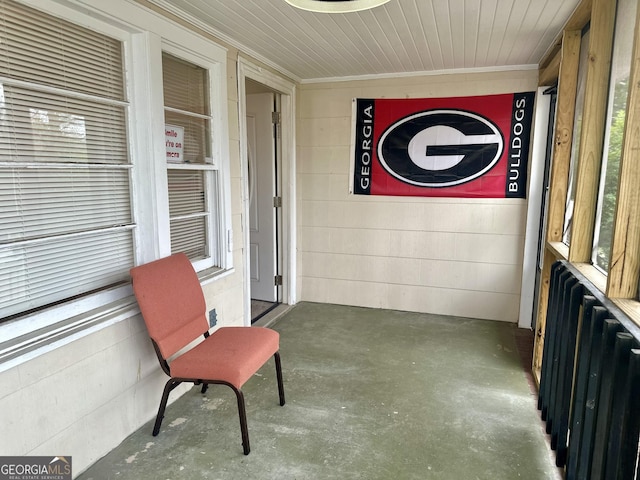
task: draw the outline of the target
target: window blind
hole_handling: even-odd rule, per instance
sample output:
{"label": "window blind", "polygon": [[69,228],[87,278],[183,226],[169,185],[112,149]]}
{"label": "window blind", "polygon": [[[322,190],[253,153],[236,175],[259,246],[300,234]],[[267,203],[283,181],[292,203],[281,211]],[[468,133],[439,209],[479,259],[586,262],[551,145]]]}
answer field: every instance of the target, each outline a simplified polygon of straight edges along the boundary
{"label": "window blind", "polygon": [[102,104],[90,100],[74,98],[68,95],[47,93],[35,90],[0,83],[0,161],[15,162],[37,162],[113,164],[126,165],[128,161],[125,111],[123,106]]}
{"label": "window blind", "polygon": [[175,217],[194,214],[205,210],[205,193],[204,172],[200,171],[191,171],[169,170],[168,175],[169,194],[170,204],[170,216]]}
{"label": "window blind", "polygon": [[125,93],[121,43],[116,40],[10,0],[0,0],[0,76],[6,76],[11,78],[112,99],[124,99]]}
{"label": "window blind", "polygon": [[207,93],[208,88],[207,79],[207,73],[205,69],[176,57],[165,52],[163,55],[163,72],[164,100],[165,106],[197,114],[205,115],[209,115],[209,101]]}
{"label": "window blind", "polygon": [[133,263],[133,250],[129,160],[126,121],[126,103],[122,47],[120,41],[9,0],[0,0],[0,310],[5,318],[116,284],[128,278],[128,270]]}
{"label": "window blind", "polygon": [[215,183],[207,177],[214,177],[215,173],[209,165],[211,154],[210,130],[211,120],[209,112],[208,85],[208,73],[206,69],[163,52],[163,85],[165,108],[165,124],[178,126],[184,128],[184,151],[182,164],[169,163],[167,171],[170,221],[171,248],[172,252],[184,252],[192,260],[200,260],[211,256],[208,233],[213,213],[209,208],[207,199],[211,196],[207,186]]}
{"label": "window blind", "polygon": [[207,237],[206,232],[206,219],[203,216],[195,218],[171,219],[171,244],[172,252],[183,252],[192,260],[198,260],[209,256],[206,241]]}

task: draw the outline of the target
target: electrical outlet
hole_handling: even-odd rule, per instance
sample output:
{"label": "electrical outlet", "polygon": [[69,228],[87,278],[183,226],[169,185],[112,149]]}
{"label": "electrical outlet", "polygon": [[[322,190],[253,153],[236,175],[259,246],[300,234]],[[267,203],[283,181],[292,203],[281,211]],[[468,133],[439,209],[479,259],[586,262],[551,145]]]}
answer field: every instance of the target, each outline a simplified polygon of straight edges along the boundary
{"label": "electrical outlet", "polygon": [[210,328],[215,326],[217,323],[217,315],[216,310],[214,307],[209,313],[209,322]]}

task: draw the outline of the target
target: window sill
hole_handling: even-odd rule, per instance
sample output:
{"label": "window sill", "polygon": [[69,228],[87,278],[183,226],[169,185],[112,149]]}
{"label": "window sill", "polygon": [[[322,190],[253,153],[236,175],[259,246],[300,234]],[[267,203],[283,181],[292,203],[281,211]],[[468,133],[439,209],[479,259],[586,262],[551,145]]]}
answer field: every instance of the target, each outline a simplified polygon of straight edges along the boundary
{"label": "window sill", "polygon": [[198,272],[198,277],[200,281],[201,285],[206,285],[213,282],[221,279],[230,275],[235,272],[235,268],[225,269],[227,270],[217,267],[213,267]]}
{"label": "window sill", "polygon": [[627,315],[632,322],[640,328],[640,301],[633,299],[612,299],[611,301]]}
{"label": "window sill", "polygon": [[[135,297],[131,293],[131,288],[129,283],[123,290],[129,292],[124,296],[94,309],[83,309],[81,304],[85,301],[78,302],[73,306],[65,306],[39,312],[31,317],[21,317],[0,326],[0,338],[8,339],[0,343],[0,373],[92,333],[138,314],[139,310]],[[234,272],[234,268],[226,270],[218,268],[209,268],[198,273],[199,278],[202,285],[208,284],[226,277]],[[55,322],[50,321],[54,315],[61,319]],[[46,320],[49,324],[42,324]]]}
{"label": "window sill", "polygon": [[[128,296],[113,302],[41,328],[21,334],[0,343],[0,373],[28,361],[41,355],[68,344],[75,340],[83,337],[138,314],[139,308],[133,296]],[[12,325],[8,324],[0,327],[3,337],[6,338],[5,331],[10,332]],[[16,320],[27,324],[31,323],[28,317]]]}
{"label": "window sill", "polygon": [[576,269],[581,273],[602,293],[606,295],[607,280],[607,276],[603,272],[599,270],[591,264],[585,263],[573,263]]}
{"label": "window sill", "polygon": [[565,244],[561,242],[547,242],[547,248],[556,258],[556,260],[568,260],[569,256],[569,247]]}

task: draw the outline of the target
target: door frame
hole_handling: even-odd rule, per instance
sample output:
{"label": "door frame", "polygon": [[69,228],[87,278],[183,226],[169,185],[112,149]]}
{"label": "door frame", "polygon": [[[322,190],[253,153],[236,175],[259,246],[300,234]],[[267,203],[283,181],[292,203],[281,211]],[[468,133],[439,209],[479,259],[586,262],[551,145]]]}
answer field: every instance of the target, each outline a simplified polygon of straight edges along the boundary
{"label": "door frame", "polygon": [[250,79],[266,86],[280,94],[281,126],[280,150],[281,154],[280,172],[282,205],[281,224],[282,237],[279,242],[282,265],[282,303],[292,305],[296,303],[297,277],[296,273],[297,265],[296,255],[297,247],[296,203],[295,134],[295,83],[274,73],[238,54],[237,66],[239,139],[241,172],[242,197],[243,267],[244,278],[243,283],[244,325],[251,326],[250,270],[249,247],[249,189],[247,172],[248,168],[246,113],[246,79]]}
{"label": "door frame", "polygon": [[529,189],[527,197],[527,215],[523,256],[523,263],[518,324],[518,328],[531,329],[533,320],[536,274],[538,267],[539,238],[541,238],[542,230],[540,219],[545,213],[542,209],[542,198],[544,191],[545,161],[547,149],[547,140],[549,121],[550,97],[543,92],[549,87],[538,87],[536,97],[533,131],[532,150],[530,161]]}

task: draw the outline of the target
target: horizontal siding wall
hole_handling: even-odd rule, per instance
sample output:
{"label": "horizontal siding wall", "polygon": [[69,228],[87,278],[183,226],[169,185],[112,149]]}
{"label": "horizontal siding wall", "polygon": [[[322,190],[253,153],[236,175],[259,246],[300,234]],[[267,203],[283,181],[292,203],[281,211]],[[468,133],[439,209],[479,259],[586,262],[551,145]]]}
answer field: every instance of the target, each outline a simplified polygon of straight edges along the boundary
{"label": "horizontal siding wall", "polygon": [[299,296],[302,300],[404,310],[517,322],[519,305],[526,212],[526,199],[473,199],[355,196],[349,194],[352,98],[413,98],[482,95],[536,90],[537,70],[505,72],[445,75],[330,83],[304,84],[299,89],[297,128],[298,209],[299,239]]}
{"label": "horizontal siding wall", "polygon": [[[3,433],[0,437],[0,449],[3,455],[54,455],[58,451],[73,456],[73,469],[75,475],[108,452],[143,423],[151,419],[157,409],[166,376],[162,373],[140,316],[120,322],[4,372],[0,373],[0,413]],[[149,430],[149,442],[154,441]]]}

